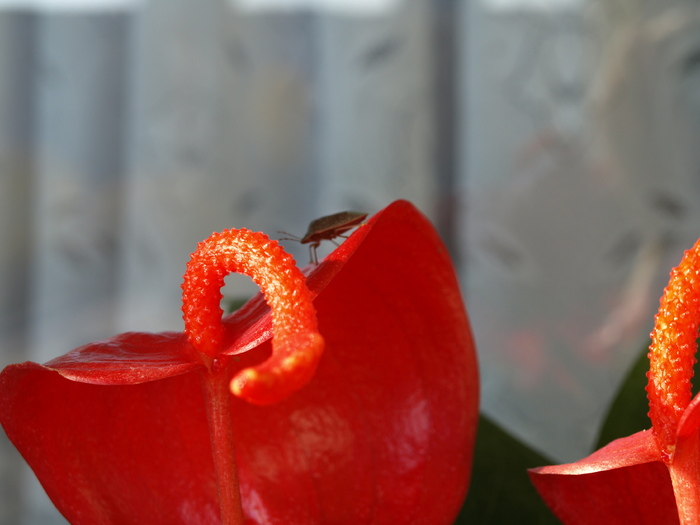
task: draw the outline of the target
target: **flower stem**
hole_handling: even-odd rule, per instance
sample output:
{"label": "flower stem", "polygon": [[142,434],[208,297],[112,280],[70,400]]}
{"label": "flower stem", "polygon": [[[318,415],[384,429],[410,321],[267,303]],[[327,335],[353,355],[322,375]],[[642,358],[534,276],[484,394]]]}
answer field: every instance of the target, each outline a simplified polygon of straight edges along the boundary
{"label": "flower stem", "polygon": [[230,399],[231,395],[226,374],[226,367],[217,372],[202,371],[202,381],[210,433],[210,438],[214,463],[222,525],[244,525],[243,516],[237,469],[235,458],[235,449],[231,421]]}

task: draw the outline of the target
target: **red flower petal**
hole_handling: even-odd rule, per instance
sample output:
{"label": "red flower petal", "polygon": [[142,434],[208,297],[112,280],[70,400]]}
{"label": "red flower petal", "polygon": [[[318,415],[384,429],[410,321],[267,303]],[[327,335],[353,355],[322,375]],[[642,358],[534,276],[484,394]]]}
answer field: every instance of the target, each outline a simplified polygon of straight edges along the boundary
{"label": "red flower petal", "polygon": [[[260,408],[232,396],[231,415],[244,511],[249,521],[294,524],[326,523],[449,524],[456,516],[469,481],[478,405],[477,365],[469,327],[448,254],[430,224],[407,202],[397,202],[375,216],[309,275],[308,284],[315,299],[319,328],[327,347],[313,379],[296,394],[277,404]],[[30,464],[58,508],[74,523],[219,523],[216,485],[200,379],[201,365],[192,365],[178,357],[187,343],[173,334],[124,334],[125,349],[104,343],[51,362],[52,370],[32,363],[8,367],[0,376],[0,422]],[[257,299],[225,321],[224,344],[240,369],[263,361],[270,354],[268,310]],[[130,342],[143,341],[155,353],[128,350]],[[145,378],[147,383],[106,386],[85,383],[139,382]],[[172,337],[172,349],[161,348],[162,338]]]}
{"label": "red flower petal", "polygon": [[643,431],[630,436],[616,440],[586,458],[574,463],[536,468],[529,471],[531,480],[546,503],[563,523],[575,525],[595,524],[618,525],[638,524],[661,525],[679,523],[674,496],[668,471],[661,459],[652,431]]}
{"label": "red flower petal", "polygon": [[697,436],[700,431],[700,394],[697,394],[686,409],[679,423],[678,432],[678,438],[692,438],[692,436]]}
{"label": "red flower petal", "polygon": [[67,380],[57,373],[31,362],[5,369],[0,376],[0,389],[3,399],[0,409],[0,419],[7,434],[33,469],[56,506],[72,524],[154,523],[218,523],[218,507],[207,425],[198,374],[191,373],[129,386],[103,386]]}
{"label": "red flower petal", "polygon": [[679,423],[675,451],[672,463],[669,467],[671,476],[676,478],[676,499],[681,516],[688,516],[686,523],[698,523],[700,519],[700,488],[698,484],[700,480],[700,393],[693,400],[688,406],[682,416]]}
{"label": "red flower petal", "polygon": [[200,364],[188,357],[191,350],[184,333],[166,332],[157,334],[132,332],[122,334],[103,341],[87,344],[45,364],[46,368],[57,371],[66,378],[81,382],[108,385],[134,384],[161,379],[203,368]]}

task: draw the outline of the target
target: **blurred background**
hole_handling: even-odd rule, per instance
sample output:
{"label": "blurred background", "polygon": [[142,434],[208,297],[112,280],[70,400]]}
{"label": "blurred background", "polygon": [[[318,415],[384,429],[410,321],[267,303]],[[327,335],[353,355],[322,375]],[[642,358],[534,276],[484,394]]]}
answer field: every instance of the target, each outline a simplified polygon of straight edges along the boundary
{"label": "blurred background", "polygon": [[[188,256],[208,233],[230,227],[303,234],[311,219],[341,210],[377,211],[399,197],[411,200],[433,221],[452,253],[474,329],[482,367],[482,410],[500,425],[557,462],[575,460],[589,453],[607,406],[627,368],[645,345],[669,270],[700,235],[700,4],[687,0],[0,0],[0,366],[25,360],[46,361],[84,343],[129,330],[181,330],[180,282]],[[0,437],[0,524],[64,524],[3,433]],[[224,291],[233,298],[256,293],[249,281],[233,278]],[[307,246],[284,242],[302,265],[308,262]]]}

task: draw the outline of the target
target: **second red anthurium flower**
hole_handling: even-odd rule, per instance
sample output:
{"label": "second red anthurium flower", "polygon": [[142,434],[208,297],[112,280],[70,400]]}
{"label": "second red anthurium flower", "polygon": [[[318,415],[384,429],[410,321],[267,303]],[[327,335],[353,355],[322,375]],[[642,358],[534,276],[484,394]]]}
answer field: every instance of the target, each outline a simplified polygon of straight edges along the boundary
{"label": "second red anthurium flower", "polygon": [[652,428],[612,442],[588,457],[575,463],[534,469],[530,473],[531,479],[544,499],[557,516],[566,524],[637,524],[660,525],[671,524],[700,525],[700,393],[691,400],[691,387],[700,319],[700,239],[692,249],[686,252],[679,266],[673,270],[656,317],[649,354],[650,364],[647,390]]}
{"label": "second red anthurium flower", "polygon": [[[39,478],[55,505],[71,523],[294,524],[450,524],[457,515],[469,481],[478,409],[477,365],[470,329],[448,253],[430,224],[411,204],[400,200],[375,215],[305,278],[274,240],[241,229],[218,233],[201,243],[188,266],[183,287],[184,333],[127,333],[79,348],[44,365],[29,362],[7,367],[0,375],[0,423]],[[237,311],[221,320],[219,287],[230,270],[249,274],[263,291]]]}

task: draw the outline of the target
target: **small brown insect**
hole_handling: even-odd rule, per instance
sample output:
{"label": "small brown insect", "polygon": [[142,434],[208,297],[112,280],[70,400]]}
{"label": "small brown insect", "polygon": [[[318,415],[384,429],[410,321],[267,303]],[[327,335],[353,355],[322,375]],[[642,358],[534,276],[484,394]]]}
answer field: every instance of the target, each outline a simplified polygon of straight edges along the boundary
{"label": "small brown insect", "polygon": [[309,244],[311,260],[312,264],[318,264],[317,252],[316,251],[321,242],[325,240],[329,240],[333,241],[336,237],[342,237],[344,233],[358,225],[367,217],[368,213],[349,211],[345,211],[315,219],[311,222],[305,235],[301,238],[285,232],[279,232],[289,236],[279,240],[294,240],[304,244]]}

